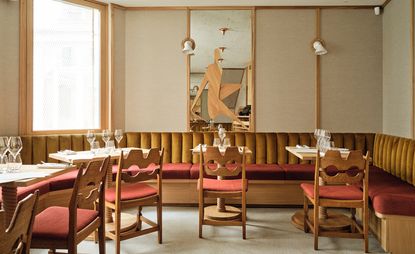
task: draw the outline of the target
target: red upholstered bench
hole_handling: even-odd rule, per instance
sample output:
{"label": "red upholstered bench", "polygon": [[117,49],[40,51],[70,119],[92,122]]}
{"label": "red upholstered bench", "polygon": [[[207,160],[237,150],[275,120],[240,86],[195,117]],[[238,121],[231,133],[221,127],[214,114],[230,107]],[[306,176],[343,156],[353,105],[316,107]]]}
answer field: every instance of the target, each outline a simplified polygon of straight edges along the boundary
{"label": "red upholstered bench", "polygon": [[288,180],[312,180],[314,179],[315,169],[315,165],[313,164],[284,164],[279,166],[284,170],[285,174],[285,179]]}
{"label": "red upholstered bench", "polygon": [[[248,180],[284,180],[285,176],[284,172],[280,166],[276,164],[247,164],[246,167],[246,176]],[[199,177],[199,164],[193,164],[190,170],[190,178],[193,179],[198,179]],[[211,178],[215,178],[215,176],[206,176],[204,177]]]}
{"label": "red upholstered bench", "polygon": [[[163,179],[190,179],[190,171],[192,164],[190,163],[164,163],[163,166],[162,171],[162,175]],[[138,169],[138,168],[134,166],[127,170],[132,174],[136,174],[139,170],[141,171],[145,170],[146,171],[151,171],[153,170],[151,166],[147,169]],[[115,165],[112,169],[117,168],[119,167]]]}
{"label": "red upholstered bench", "polygon": [[415,216],[415,187],[388,173],[377,167],[371,166],[369,178],[369,195],[375,212],[385,215],[392,215]]}

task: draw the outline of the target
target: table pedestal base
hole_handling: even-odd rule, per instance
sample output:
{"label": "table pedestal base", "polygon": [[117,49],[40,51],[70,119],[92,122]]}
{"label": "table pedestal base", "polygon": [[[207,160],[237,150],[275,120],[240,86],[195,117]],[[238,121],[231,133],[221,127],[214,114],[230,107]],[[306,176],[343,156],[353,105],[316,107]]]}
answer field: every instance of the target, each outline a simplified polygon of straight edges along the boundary
{"label": "table pedestal base", "polygon": [[231,206],[225,206],[225,207],[224,211],[219,211],[217,205],[212,205],[214,206],[209,206],[204,208],[205,217],[208,219],[215,220],[223,221],[226,220],[236,220],[241,218],[241,210],[238,208]]}
{"label": "table pedestal base", "polygon": [[[320,224],[319,222],[320,228],[321,228],[326,231],[332,231],[349,232],[351,231],[352,219],[343,214],[334,212],[328,212],[327,216],[328,217],[324,219],[320,219]],[[293,225],[299,229],[304,231],[304,212],[303,210],[299,210],[292,216],[291,220]],[[313,223],[313,209],[309,209],[309,218],[312,223]]]}

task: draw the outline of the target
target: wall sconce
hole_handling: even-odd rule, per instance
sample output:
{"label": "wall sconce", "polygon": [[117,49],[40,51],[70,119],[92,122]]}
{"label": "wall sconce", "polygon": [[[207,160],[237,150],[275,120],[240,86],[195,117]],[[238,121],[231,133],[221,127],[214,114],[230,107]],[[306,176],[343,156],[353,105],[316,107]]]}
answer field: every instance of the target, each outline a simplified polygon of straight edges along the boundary
{"label": "wall sconce", "polygon": [[225,35],[225,34],[229,29],[230,28],[222,27],[224,28],[219,28],[219,31],[223,34],[221,35]]}
{"label": "wall sconce", "polygon": [[314,41],[312,45],[316,55],[324,55],[328,53],[327,49],[325,48],[324,43],[322,40],[317,40],[319,39],[315,40]]}
{"label": "wall sconce", "polygon": [[193,39],[189,38],[185,38],[182,42],[182,52],[187,55],[191,55],[194,54],[194,50],[196,46],[195,41]]}
{"label": "wall sconce", "polygon": [[219,47],[220,51],[223,53],[226,48],[227,47]]}

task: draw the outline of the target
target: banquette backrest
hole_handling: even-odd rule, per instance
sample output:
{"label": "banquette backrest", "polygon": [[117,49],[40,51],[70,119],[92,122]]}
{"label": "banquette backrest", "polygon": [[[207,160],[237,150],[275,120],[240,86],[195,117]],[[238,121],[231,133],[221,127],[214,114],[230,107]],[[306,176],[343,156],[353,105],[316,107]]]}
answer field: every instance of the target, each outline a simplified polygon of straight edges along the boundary
{"label": "banquette backrest", "polygon": [[411,184],[415,185],[415,162],[414,158],[415,148],[415,140],[411,139],[394,136],[387,135],[383,134],[376,134],[374,147],[373,162],[374,165],[407,182]]}
{"label": "banquette backrest", "polygon": [[[308,161],[300,161],[294,156],[288,153],[285,149],[286,146],[294,146],[298,144],[311,146],[315,146],[315,139],[312,133],[263,133],[241,132],[227,132],[227,137],[230,138],[231,145],[246,146],[252,151],[251,155],[247,156],[247,163],[266,164],[286,164],[309,163]],[[164,148],[163,163],[199,163],[199,155],[193,155],[190,149],[201,143],[212,145],[217,133],[211,132],[167,132],[161,133],[151,132],[127,132],[121,142],[121,146],[125,146],[147,148]],[[69,149],[77,151],[89,149],[89,144],[86,139],[85,135],[58,135],[36,136],[22,136],[23,145],[22,156],[23,163],[39,163],[42,161],[54,161],[46,155],[61,150]],[[333,133],[332,138],[336,146],[352,149],[361,150],[364,154],[369,149],[372,155],[375,134],[367,133]],[[97,139],[103,145],[101,138],[97,134]]]}

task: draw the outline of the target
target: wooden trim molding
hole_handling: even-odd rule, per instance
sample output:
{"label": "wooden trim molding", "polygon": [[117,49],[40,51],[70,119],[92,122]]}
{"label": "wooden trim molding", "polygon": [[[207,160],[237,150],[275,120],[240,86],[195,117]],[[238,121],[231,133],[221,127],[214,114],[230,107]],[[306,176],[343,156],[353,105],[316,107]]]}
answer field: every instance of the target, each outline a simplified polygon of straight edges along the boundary
{"label": "wooden trim molding", "polygon": [[250,130],[251,132],[255,132],[256,128],[256,102],[255,98],[256,76],[256,7],[252,7],[251,12],[251,33],[252,31],[251,40],[252,40],[251,45],[251,57],[252,61],[251,66],[251,80],[252,84],[251,91],[251,98],[252,96],[251,103],[251,109]]}
{"label": "wooden trim molding", "polygon": [[245,10],[260,9],[258,10],[265,9],[317,9],[315,8],[323,9],[372,9],[378,5],[356,5],[332,6],[328,5],[316,6],[296,6],[292,5],[280,6],[257,6],[252,6],[139,6],[129,7],[121,6],[127,10],[144,10],[148,11],[175,10],[189,10],[187,9],[194,10]]}
{"label": "wooden trim molding", "polygon": [[[34,134],[65,133],[78,133],[84,130],[63,130],[33,131],[33,113],[32,109],[33,103],[33,0],[21,0],[19,9],[20,13],[20,18],[19,31],[20,35],[19,42],[19,103],[19,135]],[[66,2],[86,6],[100,10],[101,16],[101,67],[101,73],[100,77],[101,81],[101,105],[100,107],[101,113],[100,129],[108,128],[110,120],[110,108],[109,95],[110,97],[108,74],[109,67],[108,54],[108,42],[109,38],[108,31],[108,4],[103,3],[92,0],[63,0]]]}
{"label": "wooden trim molding", "polygon": [[[321,69],[320,56],[316,54],[315,59],[315,129],[319,129],[321,125]],[[321,40],[321,10],[320,8],[316,8],[316,38],[317,40]]]}
{"label": "wooden trim molding", "polygon": [[[191,108],[190,101],[190,73],[191,59],[190,55],[187,55],[186,58],[186,84],[187,102],[187,106],[186,110],[187,116],[186,127],[187,131],[190,131],[190,112]],[[191,28],[191,14],[190,9],[187,9],[186,11],[187,19],[187,23],[186,38],[190,38]]]}
{"label": "wooden trim molding", "polygon": [[411,124],[412,138],[415,138],[415,58],[415,44],[415,37],[414,39],[415,33],[414,24],[415,20],[414,13],[414,0],[410,0],[410,23],[411,21],[410,28],[410,47],[411,55],[410,53],[411,69],[411,84],[412,88],[411,111]]}

